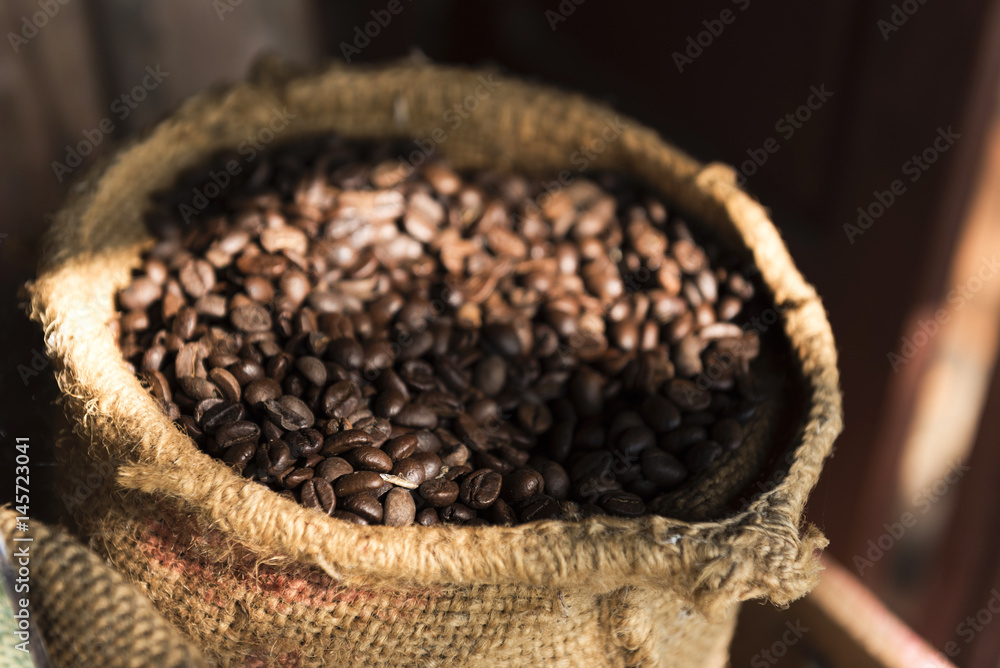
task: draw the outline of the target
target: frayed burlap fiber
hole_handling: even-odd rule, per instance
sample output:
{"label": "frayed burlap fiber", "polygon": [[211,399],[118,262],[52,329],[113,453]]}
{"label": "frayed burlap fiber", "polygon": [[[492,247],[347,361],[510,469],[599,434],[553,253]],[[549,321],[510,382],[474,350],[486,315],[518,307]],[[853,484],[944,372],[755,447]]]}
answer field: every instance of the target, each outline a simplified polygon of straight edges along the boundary
{"label": "frayed burlap fiber", "polygon": [[[81,182],[55,220],[37,280],[29,287],[31,314],[42,326],[69,416],[87,459],[114,465],[113,480],[81,506],[78,518],[91,546],[147,594],[168,620],[223,666],[724,666],[739,601],[763,598],[781,606],[807,593],[819,579],[819,552],[827,542],[814,527],[802,525],[803,507],[842,424],[834,341],[819,298],[797,271],[765,210],[738,187],[729,166],[700,164],[639,124],[581,97],[518,81],[505,75],[413,63],[372,69],[335,67],[319,72],[289,74],[266,68],[246,82],[194,97],[164,122],[96,168]],[[773,452],[786,455],[774,484],[719,516],[718,509],[750,480],[726,478],[725,462],[694,481],[684,497],[672,501],[691,522],[656,515],[629,520],[595,516],[579,522],[547,521],[512,527],[391,527],[351,525],[303,508],[240,476],[202,452],[172,424],[124,363],[108,324],[115,316],[114,296],[151,242],[143,220],[153,193],[171,189],[179,175],[223,149],[233,149],[271,123],[277,113],[290,120],[275,142],[328,132],[362,138],[410,137],[459,168],[496,168],[538,175],[579,174],[572,157],[583,146],[601,146],[588,168],[622,171],[643,181],[754,261],[779,313],[788,356],[781,374],[801,379],[794,427]],[[476,108],[462,117],[447,112],[462,101]]]}

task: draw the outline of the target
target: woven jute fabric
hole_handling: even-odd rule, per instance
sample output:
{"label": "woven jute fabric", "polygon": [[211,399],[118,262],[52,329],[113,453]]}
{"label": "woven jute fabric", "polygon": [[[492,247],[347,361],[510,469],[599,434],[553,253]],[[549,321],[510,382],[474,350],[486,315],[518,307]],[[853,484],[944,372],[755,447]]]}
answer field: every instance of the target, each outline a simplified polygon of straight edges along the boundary
{"label": "woven jute fabric", "polygon": [[[265,67],[247,81],[193,98],[160,125],[90,172],[55,219],[38,278],[29,287],[31,316],[42,325],[67,410],[87,460],[112,463],[115,476],[80,508],[79,521],[92,546],[145,591],[165,616],[223,666],[422,665],[723,666],[739,601],[761,598],[782,606],[804,594],[818,582],[823,535],[801,522],[804,505],[842,423],[834,341],[819,298],[797,271],[764,208],[735,186],[734,171],[725,165],[702,165],[633,120],[583,98],[487,72],[410,63],[371,69],[341,67],[296,74]],[[446,158],[459,169],[491,168],[567,178],[579,175],[581,148],[590,148],[587,168],[621,171],[645,182],[754,262],[772,298],[789,351],[782,374],[800,379],[798,422],[778,450],[787,453],[773,482],[732,511],[718,515],[720,486],[738,487],[749,481],[709,475],[695,482],[685,497],[671,501],[689,521],[659,516],[625,519],[595,516],[579,522],[547,521],[512,527],[391,527],[349,525],[285,500],[207,456],[175,427],[124,364],[108,324],[115,317],[114,296],[152,242],[142,219],[154,193],[171,189],[179,174],[253,138],[279,142],[332,131],[353,138],[413,137],[421,148],[407,160]]]}
{"label": "woven jute fabric", "polygon": [[[187,668],[209,665],[194,646],[166,621],[143,594],[94,554],[61,529],[51,529],[38,520],[30,519],[19,527],[18,514],[8,507],[0,508],[0,537],[8,547],[8,554],[28,554],[14,558],[15,564],[24,564],[29,573],[25,583],[29,589],[15,595],[28,601],[31,619],[42,638],[28,638],[28,643],[42,643],[53,668],[105,667],[111,668]],[[12,638],[7,637],[4,644],[10,647]]]}

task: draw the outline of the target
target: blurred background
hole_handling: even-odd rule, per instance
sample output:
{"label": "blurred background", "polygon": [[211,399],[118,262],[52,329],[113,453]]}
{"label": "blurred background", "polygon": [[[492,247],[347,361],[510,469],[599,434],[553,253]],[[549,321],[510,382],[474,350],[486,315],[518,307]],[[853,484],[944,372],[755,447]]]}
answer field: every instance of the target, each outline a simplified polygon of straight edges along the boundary
{"label": "blurred background", "polygon": [[[262,51],[295,61],[369,63],[408,57],[483,66],[586,93],[647,124],[697,158],[734,164],[749,190],[769,208],[800,270],[823,296],[840,350],[847,426],[809,504],[809,518],[830,537],[828,577],[814,595],[782,612],[752,603],[744,607],[732,658],[733,666],[946,666],[1000,666],[1000,587],[1000,396],[995,361],[1000,329],[1000,190],[1000,127],[997,98],[1000,69],[1000,3],[988,0],[843,0],[833,3],[745,0],[688,3],[521,0],[478,2],[395,0],[401,10],[379,25],[389,0],[350,4],[309,0],[3,0],[0,17],[0,410],[4,470],[13,462],[13,438],[31,437],[36,491],[51,483],[52,460],[42,455],[59,425],[54,386],[40,333],[19,308],[16,288],[34,274],[42,232],[73,181],[100,157],[170,113],[185,97],[214,84],[239,79]],[[34,494],[33,516],[56,522],[63,513],[58,492]],[[12,482],[3,476],[1,502],[13,498]]]}

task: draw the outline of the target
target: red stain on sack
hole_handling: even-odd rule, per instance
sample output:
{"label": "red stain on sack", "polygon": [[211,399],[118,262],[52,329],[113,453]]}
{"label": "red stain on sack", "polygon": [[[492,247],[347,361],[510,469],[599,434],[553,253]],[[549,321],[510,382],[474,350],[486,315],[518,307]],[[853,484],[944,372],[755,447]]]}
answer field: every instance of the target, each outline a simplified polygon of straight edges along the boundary
{"label": "red stain on sack", "polygon": [[339,612],[362,618],[373,618],[387,622],[415,619],[429,606],[430,600],[440,595],[440,590],[427,588],[394,592],[398,595],[386,603],[387,590],[344,587],[318,568],[299,565],[286,566],[262,564],[246,549],[227,541],[219,531],[201,530],[190,516],[180,516],[163,509],[163,520],[149,519],[139,537],[138,545],[152,565],[186,579],[198,581],[201,594],[206,602],[223,608],[234,598],[233,585],[245,589],[244,596],[266,596],[257,604],[265,613],[292,614],[292,604],[329,609],[342,608]]}

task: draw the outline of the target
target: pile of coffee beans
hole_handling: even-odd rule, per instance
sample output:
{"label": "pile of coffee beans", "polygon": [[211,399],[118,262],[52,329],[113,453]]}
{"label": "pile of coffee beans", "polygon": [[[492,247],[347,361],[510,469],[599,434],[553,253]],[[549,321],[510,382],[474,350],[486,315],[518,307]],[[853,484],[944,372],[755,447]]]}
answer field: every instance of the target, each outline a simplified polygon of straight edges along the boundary
{"label": "pile of coffee beans", "polygon": [[172,420],[206,452],[242,475],[308,507],[357,524],[512,524],[552,518],[573,519],[593,514],[642,516],[647,503],[740,446],[759,397],[748,366],[759,350],[758,336],[738,324],[755,290],[738,262],[710,244],[698,245],[686,223],[651,192],[618,176],[578,177],[568,185],[488,172],[461,174],[434,160],[416,169],[397,158],[404,150],[322,138],[261,155],[243,180],[224,190],[191,220],[190,189],[170,194],[149,219],[159,240],[117,298],[121,316],[114,324],[124,356]]}

